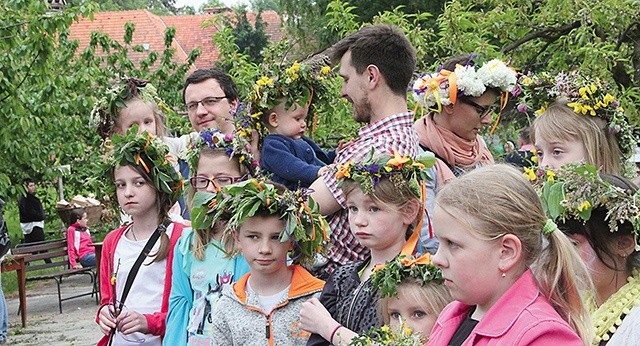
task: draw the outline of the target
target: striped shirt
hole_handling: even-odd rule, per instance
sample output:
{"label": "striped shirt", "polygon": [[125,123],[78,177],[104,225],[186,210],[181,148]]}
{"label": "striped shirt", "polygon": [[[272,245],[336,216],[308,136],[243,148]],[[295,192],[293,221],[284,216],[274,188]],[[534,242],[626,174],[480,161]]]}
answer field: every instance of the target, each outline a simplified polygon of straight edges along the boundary
{"label": "striped shirt", "polygon": [[[349,161],[362,162],[374,147],[376,153],[389,152],[395,150],[402,155],[416,157],[419,146],[418,136],[413,127],[413,112],[392,115],[372,124],[366,126],[359,130],[358,137],[346,144],[337,154],[334,164],[344,164]],[[348,209],[342,209],[329,216],[329,222],[332,233],[330,238],[331,249],[328,255],[329,262],[324,270],[329,273],[333,271],[336,265],[342,265],[357,260],[363,260],[369,255],[369,250],[360,244],[350,230],[348,220]],[[338,186],[338,181],[335,177],[335,172],[330,170],[322,175],[322,179],[337,201],[342,207],[346,208],[346,201],[342,191]]]}

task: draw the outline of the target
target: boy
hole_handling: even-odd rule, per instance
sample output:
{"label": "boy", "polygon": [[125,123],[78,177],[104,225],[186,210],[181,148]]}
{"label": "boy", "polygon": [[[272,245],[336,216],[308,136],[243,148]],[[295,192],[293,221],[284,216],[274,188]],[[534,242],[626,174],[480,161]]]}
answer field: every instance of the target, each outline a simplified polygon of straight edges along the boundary
{"label": "boy", "polygon": [[326,89],[322,83],[327,79],[321,75],[330,73],[328,66],[320,71],[320,75],[315,74],[309,66],[295,62],[291,67],[277,72],[273,78],[262,77],[256,84],[252,98],[252,104],[261,114],[260,119],[269,133],[264,139],[261,154],[260,167],[271,175],[270,180],[282,184],[292,190],[302,187],[306,188],[318,178],[321,172],[326,171],[325,165],[332,163],[335,156],[335,151],[329,152],[324,151],[310,139],[304,136],[306,128],[306,119],[313,102],[317,102],[318,95]]}
{"label": "boy", "polygon": [[[241,277],[230,289],[225,291],[212,312],[213,339],[224,345],[266,344],[271,345],[305,345],[310,334],[300,328],[300,305],[312,297],[319,297],[325,282],[314,277],[298,263],[312,263],[316,253],[326,241],[326,222],[317,212],[317,205],[310,199],[308,208],[305,204],[307,197],[302,191],[290,191],[256,179],[246,181],[224,187],[221,193],[202,201],[202,205],[214,206],[213,219],[226,215],[230,216],[226,229],[227,234],[232,233],[236,244],[249,264],[250,272]],[[286,265],[289,261],[294,263],[290,266]]]}

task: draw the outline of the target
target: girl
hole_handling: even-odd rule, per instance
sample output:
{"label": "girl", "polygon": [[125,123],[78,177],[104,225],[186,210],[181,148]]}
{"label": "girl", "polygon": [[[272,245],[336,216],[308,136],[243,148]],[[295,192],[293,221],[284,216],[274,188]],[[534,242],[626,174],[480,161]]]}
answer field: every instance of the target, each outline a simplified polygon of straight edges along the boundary
{"label": "girl", "polygon": [[629,158],[636,143],[619,101],[611,94],[606,85],[597,80],[587,78],[576,73],[568,74],[561,73],[556,76],[543,74],[525,77],[522,82],[525,91],[531,94],[524,99],[534,108],[524,105],[517,106],[520,110],[537,109],[537,115],[532,125],[532,137],[537,151],[539,167],[557,169],[567,163],[582,161],[599,169],[604,173],[613,174],[621,174],[624,166],[623,162]]}
{"label": "girl", "polygon": [[[227,186],[215,198],[217,205],[212,220],[216,220],[224,214],[228,215],[227,232],[232,230],[236,245],[246,258],[251,271],[239,279],[230,290],[224,291],[213,312],[213,339],[219,345],[305,345],[309,336],[300,326],[300,305],[312,297],[317,297],[325,283],[313,277],[302,265],[312,265],[318,251],[322,250],[327,241],[327,222],[319,215],[317,205],[309,198],[306,191],[288,191],[282,186],[253,179],[249,181]],[[209,200],[203,200],[202,206],[212,205]]]}
{"label": "girl", "polygon": [[[559,223],[559,228],[571,238],[587,266],[595,289],[587,294],[585,302],[593,320],[596,336],[592,345],[635,345],[640,338],[640,331],[637,327],[640,322],[640,247],[637,242],[640,231],[640,195],[636,186],[627,180],[618,176],[603,174],[599,175],[594,167],[570,165],[563,168],[551,179],[547,179],[542,190],[542,200],[548,203],[547,210],[557,210],[557,219],[566,221]],[[554,191],[562,191],[562,204],[555,202],[550,193]]]}
{"label": "girl", "polygon": [[100,282],[102,305],[98,310],[96,321],[105,335],[98,344],[131,345],[135,344],[159,345],[164,334],[171,278],[171,262],[175,244],[182,233],[183,225],[169,221],[168,211],[181,193],[183,186],[183,180],[167,160],[168,148],[149,133],[144,132],[138,135],[131,133],[124,138],[116,134],[113,139],[114,150],[108,156],[109,168],[105,170],[111,173],[118,203],[124,211],[132,217],[133,222],[111,232],[105,237],[102,254]]}
{"label": "girl", "polygon": [[[167,334],[163,341],[164,345],[207,344],[215,344],[211,334],[212,311],[225,286],[229,286],[249,270],[243,255],[234,256],[233,240],[229,237],[223,242],[224,223],[217,222],[185,232],[178,242],[173,263],[172,286],[167,319]],[[222,187],[246,179],[255,168],[254,161],[247,149],[248,143],[238,136],[224,134],[217,130],[203,130],[190,148],[188,154],[190,165],[190,171],[195,173],[190,180],[191,185],[188,200],[192,207],[196,191],[214,193],[218,192]],[[209,209],[204,210],[200,207],[192,210],[192,215],[199,217],[204,215]]]}
{"label": "girl", "polygon": [[79,208],[71,211],[70,216],[72,224],[69,227],[66,234],[68,256],[70,267],[73,269],[79,269],[85,267],[92,267],[96,265],[95,248],[89,245],[93,242],[88,229],[88,216],[84,209]]}
{"label": "girl", "polygon": [[[400,157],[396,152],[394,157],[382,156],[377,160],[372,160],[373,152],[371,156],[361,164],[348,163],[338,166],[337,178],[342,180],[342,188],[345,194],[349,216],[349,225],[357,240],[372,252],[367,260],[356,262],[339,267],[330,277],[319,300],[313,299],[303,305],[301,312],[303,329],[313,333],[307,345],[346,345],[358,333],[366,331],[371,327],[381,325],[376,309],[380,292],[373,287],[370,277],[374,267],[393,259],[401,252],[418,221],[422,219],[422,210],[420,181],[425,180],[427,175],[425,165],[408,157]],[[413,251],[420,232],[415,232],[412,236],[407,252]]]}
{"label": "girl", "polygon": [[483,127],[492,123],[492,116],[497,110],[499,101],[501,110],[506,105],[507,93],[514,90],[517,80],[516,72],[502,61],[494,60],[487,62],[481,67],[472,60],[476,55],[467,54],[451,58],[434,74],[426,73],[414,82],[413,89],[414,97],[420,106],[428,108],[429,113],[414,124],[420,140],[420,145],[423,149],[433,152],[438,159],[436,164],[438,184],[445,184],[456,176],[481,166],[494,163],[494,159],[485,142],[479,134]]}
{"label": "girl", "polygon": [[398,326],[406,325],[411,328],[413,333],[418,335],[426,341],[438,316],[445,306],[452,301],[451,295],[443,284],[442,271],[430,262],[430,254],[426,254],[417,258],[406,256],[399,256],[372,275],[373,283],[381,293],[380,308],[385,325]]}
{"label": "girl", "polygon": [[[171,161],[174,168],[182,174],[185,179],[189,175],[187,162],[178,159],[187,148],[190,137],[189,133],[177,138],[167,137],[167,128],[165,124],[166,117],[163,110],[170,110],[166,104],[158,97],[156,89],[149,81],[132,78],[126,78],[113,85],[105,92],[105,96],[96,102],[91,114],[92,122],[97,124],[97,132],[106,142],[115,134],[125,135],[131,128],[136,127],[139,133],[145,131],[160,138],[168,147]],[[171,218],[184,224],[184,218],[189,218],[184,201],[181,197],[178,202],[171,210]],[[122,215],[122,223],[130,221],[127,215]]]}
{"label": "girl", "polygon": [[582,345],[590,343],[592,332],[587,311],[581,301],[576,276],[586,269],[566,236],[545,216],[540,200],[531,186],[515,168],[507,165],[496,165],[481,168],[469,173],[445,186],[437,195],[434,219],[435,232],[440,241],[440,246],[433,259],[434,264],[441,268],[445,283],[455,300],[442,311],[433,329],[429,345],[522,345],[537,344]]}

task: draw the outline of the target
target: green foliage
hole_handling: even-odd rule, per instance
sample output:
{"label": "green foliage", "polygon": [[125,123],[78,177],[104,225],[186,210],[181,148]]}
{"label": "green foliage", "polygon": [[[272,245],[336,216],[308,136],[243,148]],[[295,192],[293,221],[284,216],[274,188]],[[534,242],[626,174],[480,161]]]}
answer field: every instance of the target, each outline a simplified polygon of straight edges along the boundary
{"label": "green foliage", "polygon": [[259,11],[256,17],[254,26],[248,21],[246,9],[244,7],[235,11],[235,25],[233,28],[233,35],[240,51],[248,56],[252,62],[259,63],[262,61],[262,51],[268,43],[268,38],[265,33],[266,23],[262,20],[261,13]]}
{"label": "green foliage", "polygon": [[[42,201],[49,216],[56,215],[53,206],[58,199],[56,192],[56,181],[63,175],[57,166],[70,164],[72,174],[63,176],[66,196],[94,194],[100,198],[104,190],[103,183],[97,179],[101,157],[101,142],[94,129],[89,124],[89,115],[94,103],[114,79],[124,75],[153,80],[162,99],[174,109],[181,107],[182,101],[180,92],[185,75],[200,51],[190,52],[187,65],[174,61],[175,49],[171,47],[176,28],[169,27],[165,33],[165,46],[162,52],[151,52],[136,65],[131,59],[131,53],[142,51],[141,47],[131,45],[136,30],[133,23],[125,24],[125,34],[120,43],[104,34],[96,32],[92,33],[89,46],[83,51],[76,54],[78,42],[68,40],[68,27],[81,15],[90,17],[96,6],[90,3],[75,8],[68,6],[60,13],[48,13],[46,3],[38,0],[17,0],[4,5],[0,15],[0,36],[5,37],[0,43],[0,144],[0,152],[4,153],[5,163],[0,169],[0,195],[7,200],[16,199],[24,190],[19,183],[26,175],[41,182]],[[168,115],[168,124],[179,129],[189,128],[188,120],[171,110]]]}

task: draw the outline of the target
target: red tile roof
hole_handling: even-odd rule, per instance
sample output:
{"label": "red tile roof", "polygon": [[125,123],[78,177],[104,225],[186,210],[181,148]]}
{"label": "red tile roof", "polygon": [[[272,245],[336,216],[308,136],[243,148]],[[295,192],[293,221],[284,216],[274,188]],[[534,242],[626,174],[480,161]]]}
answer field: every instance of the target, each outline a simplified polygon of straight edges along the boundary
{"label": "red tile roof", "polygon": [[[184,62],[190,51],[198,47],[202,47],[202,53],[195,62],[195,68],[210,68],[217,59],[218,51],[213,45],[212,36],[218,29],[213,25],[203,28],[203,23],[214,18],[214,14],[167,16],[158,16],[146,10],[132,10],[130,11],[115,11],[95,13],[93,22],[88,18],[82,18],[77,22],[72,24],[70,30],[70,39],[79,40],[79,52],[83,51],[89,44],[92,31],[99,31],[106,34],[111,38],[123,44],[124,28],[125,23],[132,21],[135,25],[135,30],[133,35],[132,46],[149,44],[149,51],[156,51],[161,53],[164,47],[164,32],[167,27],[176,26],[176,34],[172,47],[176,49],[176,60]],[[277,13],[273,11],[266,11],[262,13],[262,18],[267,24],[265,32],[271,39],[277,41],[282,38],[281,21]],[[148,52],[139,53],[130,51],[129,56],[136,66],[142,58],[147,57]],[[255,22],[256,13],[247,13],[247,17],[251,23]]]}

